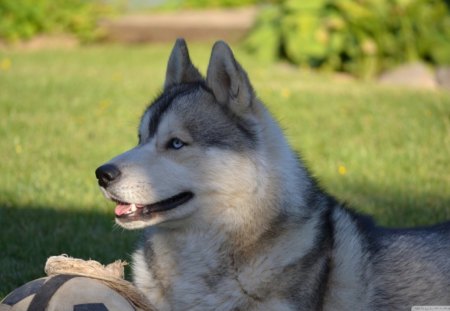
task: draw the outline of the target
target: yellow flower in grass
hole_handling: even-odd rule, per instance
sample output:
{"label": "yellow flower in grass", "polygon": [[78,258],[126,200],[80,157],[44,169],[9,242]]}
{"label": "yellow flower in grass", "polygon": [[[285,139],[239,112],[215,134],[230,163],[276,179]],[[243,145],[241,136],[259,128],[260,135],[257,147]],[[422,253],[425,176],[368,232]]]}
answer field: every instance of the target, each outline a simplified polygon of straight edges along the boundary
{"label": "yellow flower in grass", "polygon": [[16,144],[15,147],[15,151],[17,155],[18,153],[18,155],[22,153],[23,150],[21,145],[20,144]]}
{"label": "yellow flower in grass", "polygon": [[343,165],[342,164],[338,166],[338,173],[343,176],[344,175],[348,174],[347,173],[347,168]]}
{"label": "yellow flower in grass", "polygon": [[11,67],[12,63],[11,59],[9,58],[2,58],[0,62],[0,70],[3,71],[9,71]]}
{"label": "yellow flower in grass", "polygon": [[101,115],[110,107],[111,103],[109,100],[103,100],[99,102],[97,106],[97,115]]}
{"label": "yellow flower in grass", "polygon": [[291,95],[291,91],[287,88],[283,88],[281,91],[281,96],[286,99],[288,99]]}
{"label": "yellow flower in grass", "polygon": [[17,136],[14,140],[14,145],[16,154],[18,155],[22,153],[23,149],[21,144],[19,136],[18,138]]}

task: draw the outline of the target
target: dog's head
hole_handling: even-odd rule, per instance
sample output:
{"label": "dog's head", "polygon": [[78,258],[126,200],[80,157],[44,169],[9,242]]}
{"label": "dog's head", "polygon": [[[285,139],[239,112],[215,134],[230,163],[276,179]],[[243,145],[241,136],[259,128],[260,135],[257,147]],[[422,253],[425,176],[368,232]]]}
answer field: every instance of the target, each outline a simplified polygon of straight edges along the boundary
{"label": "dog's head", "polygon": [[117,203],[115,211],[117,224],[129,229],[141,228],[161,223],[178,224],[195,219],[214,219],[218,221],[230,221],[234,214],[233,210],[241,208],[259,193],[266,190],[262,186],[264,178],[264,159],[257,155],[260,143],[261,127],[260,120],[266,111],[256,99],[246,73],[236,61],[231,50],[225,42],[218,42],[213,46],[206,80],[192,64],[185,41],[178,38],[169,59],[163,92],[146,110],[141,119],[138,146],[114,158],[96,170],[99,185],[106,196]]}

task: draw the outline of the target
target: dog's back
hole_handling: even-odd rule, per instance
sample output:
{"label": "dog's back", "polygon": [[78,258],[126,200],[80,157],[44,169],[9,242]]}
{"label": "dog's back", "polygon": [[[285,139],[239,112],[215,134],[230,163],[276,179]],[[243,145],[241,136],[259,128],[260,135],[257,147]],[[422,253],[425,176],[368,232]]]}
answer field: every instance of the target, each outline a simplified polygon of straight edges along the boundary
{"label": "dog's back", "polygon": [[378,310],[392,310],[392,306],[396,306],[400,309],[409,306],[413,301],[415,305],[450,305],[450,221],[433,227],[406,229],[376,229],[369,239],[372,253],[374,253],[373,260],[374,277],[373,281],[377,289],[374,304]]}
{"label": "dog's back", "polygon": [[400,229],[393,229],[376,226],[371,217],[358,214],[339,205],[332,206],[333,214],[333,243],[327,291],[325,295],[323,310],[411,310],[411,306],[435,306],[450,305],[450,222],[428,227]]}

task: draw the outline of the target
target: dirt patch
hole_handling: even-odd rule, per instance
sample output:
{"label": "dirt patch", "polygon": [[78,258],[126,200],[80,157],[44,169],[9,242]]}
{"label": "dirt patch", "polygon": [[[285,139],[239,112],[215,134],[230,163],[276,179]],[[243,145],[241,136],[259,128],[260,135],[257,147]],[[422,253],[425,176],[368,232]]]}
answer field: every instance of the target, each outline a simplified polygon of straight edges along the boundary
{"label": "dirt patch", "polygon": [[129,43],[152,42],[172,42],[178,37],[183,37],[190,41],[205,41],[213,39],[223,39],[229,41],[235,41],[243,38],[253,25],[258,11],[256,8],[242,8],[240,9],[214,10],[206,10],[196,11],[190,10],[168,13],[140,14],[124,16],[117,19],[102,22],[102,26],[106,34],[106,38],[111,41]]}

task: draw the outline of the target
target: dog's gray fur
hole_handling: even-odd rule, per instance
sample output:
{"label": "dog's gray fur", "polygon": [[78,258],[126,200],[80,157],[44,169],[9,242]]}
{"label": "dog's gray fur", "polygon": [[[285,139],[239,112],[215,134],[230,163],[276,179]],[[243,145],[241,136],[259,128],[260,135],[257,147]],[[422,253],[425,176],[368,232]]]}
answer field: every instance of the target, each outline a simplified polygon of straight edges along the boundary
{"label": "dog's gray fur", "polygon": [[[246,73],[236,61],[230,48],[222,41],[214,45],[205,80],[191,63],[185,41],[178,39],[170,56],[163,93],[146,110],[141,121],[138,146],[107,163],[121,172],[114,179],[100,184],[107,197],[117,201],[138,204],[138,212],[147,210],[141,207],[183,193],[190,193],[194,196],[176,208],[134,216],[136,209],[130,210],[132,221],[118,216],[117,223],[128,229],[145,228],[142,243],[133,256],[133,274],[135,283],[159,310],[410,310],[413,305],[450,305],[450,223],[427,228],[397,230],[378,227],[367,217],[354,213],[319,188],[288,144],[279,127],[255,95]],[[178,138],[185,144],[178,149],[173,147],[173,138]]]}

